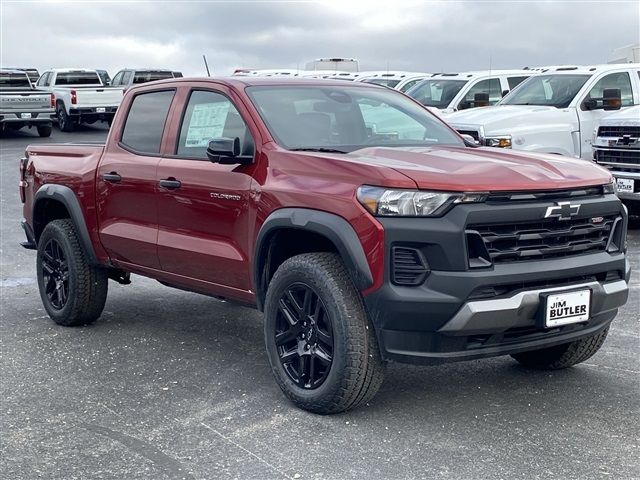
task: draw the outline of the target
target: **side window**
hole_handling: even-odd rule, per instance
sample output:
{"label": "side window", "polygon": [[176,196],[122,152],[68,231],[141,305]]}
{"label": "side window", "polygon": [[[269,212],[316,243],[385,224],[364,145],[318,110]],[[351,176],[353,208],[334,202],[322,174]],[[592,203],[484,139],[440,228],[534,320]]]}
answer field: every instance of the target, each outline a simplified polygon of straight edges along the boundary
{"label": "side window", "polygon": [[123,72],[121,71],[122,72],[118,72],[114,77],[111,83],[111,86],[119,86],[123,76]]}
{"label": "side window", "polygon": [[634,105],[631,83],[629,74],[626,72],[616,72],[602,77],[592,88],[587,95],[586,99],[602,100],[604,90],[613,88],[620,89],[621,93],[622,106]]}
{"label": "side window", "polygon": [[49,86],[49,79],[51,75],[51,72],[46,72],[42,74],[42,75],[39,79],[36,84],[38,86]]}
{"label": "side window", "polygon": [[173,90],[144,93],[136,95],[129,110],[122,135],[121,143],[138,152],[154,154],[159,154],[166,119],[175,92]]}
{"label": "side window", "polygon": [[122,81],[122,85],[128,85],[132,82],[131,81],[133,74],[133,72],[129,70],[130,71],[125,71],[123,74]]}
{"label": "side window", "polygon": [[401,93],[402,92],[406,92],[415,85],[423,80],[422,78],[418,79],[415,79],[408,82],[400,88]]}
{"label": "side window", "polygon": [[508,77],[507,79],[510,91],[511,90],[512,90],[518,85],[529,77],[525,76],[521,76],[519,77]]}
{"label": "side window", "polygon": [[489,78],[491,79],[482,80],[473,85],[460,103],[460,109],[473,107],[474,98],[477,93],[489,93],[489,104],[492,105],[496,104],[502,97],[502,92],[499,78]]}
{"label": "side window", "polygon": [[254,155],[254,144],[250,133],[245,123],[235,107],[227,97],[221,94],[209,91],[194,90],[191,94],[184,113],[176,152],[178,156],[207,159],[206,151],[209,141],[214,138],[240,138],[241,155]]}

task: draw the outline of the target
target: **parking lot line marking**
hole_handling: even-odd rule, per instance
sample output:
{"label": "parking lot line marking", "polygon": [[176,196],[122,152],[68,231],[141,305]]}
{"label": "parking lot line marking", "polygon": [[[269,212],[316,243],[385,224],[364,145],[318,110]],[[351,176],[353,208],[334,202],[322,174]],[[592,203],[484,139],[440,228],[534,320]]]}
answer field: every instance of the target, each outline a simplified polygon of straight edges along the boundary
{"label": "parking lot line marking", "polygon": [[280,470],[280,469],[276,467],[260,457],[244,447],[223,434],[212,427],[202,422],[201,421],[201,425],[214,433],[226,441],[250,455],[271,469],[289,480],[293,480],[293,478]]}

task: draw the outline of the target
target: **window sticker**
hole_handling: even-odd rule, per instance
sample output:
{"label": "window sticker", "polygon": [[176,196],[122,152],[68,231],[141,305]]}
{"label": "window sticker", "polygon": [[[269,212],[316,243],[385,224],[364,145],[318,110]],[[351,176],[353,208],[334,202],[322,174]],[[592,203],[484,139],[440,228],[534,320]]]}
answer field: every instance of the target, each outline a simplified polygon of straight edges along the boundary
{"label": "window sticker", "polygon": [[222,137],[225,124],[230,105],[228,101],[223,102],[207,103],[196,105],[193,110],[190,121],[185,144],[186,147],[206,147],[211,139]]}

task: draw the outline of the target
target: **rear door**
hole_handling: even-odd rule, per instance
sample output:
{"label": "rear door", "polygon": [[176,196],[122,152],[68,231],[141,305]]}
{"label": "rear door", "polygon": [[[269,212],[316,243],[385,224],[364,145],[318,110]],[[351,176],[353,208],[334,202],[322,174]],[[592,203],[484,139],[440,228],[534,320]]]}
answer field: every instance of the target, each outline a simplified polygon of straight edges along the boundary
{"label": "rear door", "polygon": [[157,181],[156,175],[162,149],[163,136],[170,106],[175,95],[175,88],[142,92],[134,96],[127,106],[128,112],[117,133],[118,139],[109,142],[98,169],[96,199],[100,236],[103,245],[113,260],[158,269],[159,265],[156,246],[158,231]]}
{"label": "rear door", "polygon": [[209,162],[205,148],[211,138],[221,137],[240,138],[243,155],[255,155],[254,137],[240,112],[238,103],[223,85],[215,89],[208,88],[185,90],[185,107],[183,112],[177,112],[172,123],[176,128],[173,154],[162,159],[158,168],[157,179],[159,183],[158,200],[159,223],[158,242],[158,253],[162,269],[171,273],[207,282],[213,290],[231,295],[225,288],[246,292],[251,288],[249,264],[251,231],[251,218],[256,218],[252,205],[253,165],[223,165]]}

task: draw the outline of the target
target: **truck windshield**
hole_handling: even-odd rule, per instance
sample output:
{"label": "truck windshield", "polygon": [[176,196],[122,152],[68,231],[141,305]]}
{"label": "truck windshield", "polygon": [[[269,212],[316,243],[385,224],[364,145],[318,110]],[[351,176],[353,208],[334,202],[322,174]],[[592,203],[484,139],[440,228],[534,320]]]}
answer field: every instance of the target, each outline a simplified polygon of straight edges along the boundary
{"label": "truck windshield", "polygon": [[448,107],[451,102],[468,81],[466,80],[455,80],[429,79],[418,84],[407,92],[408,95],[426,106],[443,109]]}
{"label": "truck windshield", "polygon": [[400,93],[393,90],[350,86],[301,86],[284,85],[280,86],[256,86],[247,88],[247,92],[269,130],[279,144],[287,149],[298,150],[315,150],[340,153],[345,153],[371,146],[382,146],[391,147],[447,145],[464,146],[463,140],[441,121]]}
{"label": "truck windshield", "polygon": [[591,75],[553,74],[547,75],[536,75],[531,77],[523,82],[500,102],[499,105],[527,105],[550,106],[561,108],[567,108],[571,102]]}
{"label": "truck windshield", "polygon": [[389,88],[393,88],[401,81],[396,79],[377,78],[373,78],[371,79],[362,80],[364,81],[362,82],[375,84],[385,86]]}
{"label": "truck windshield", "polygon": [[56,77],[55,84],[60,86],[63,85],[102,85],[100,78],[96,72],[59,72]]}
{"label": "truck windshield", "polygon": [[133,84],[137,84],[149,82],[159,80],[173,78],[173,73],[169,71],[139,71],[135,73],[133,80]]}
{"label": "truck windshield", "polygon": [[0,75],[0,88],[4,89],[7,88],[17,88],[30,89],[31,87],[28,77],[26,73],[10,73],[2,72]]}

